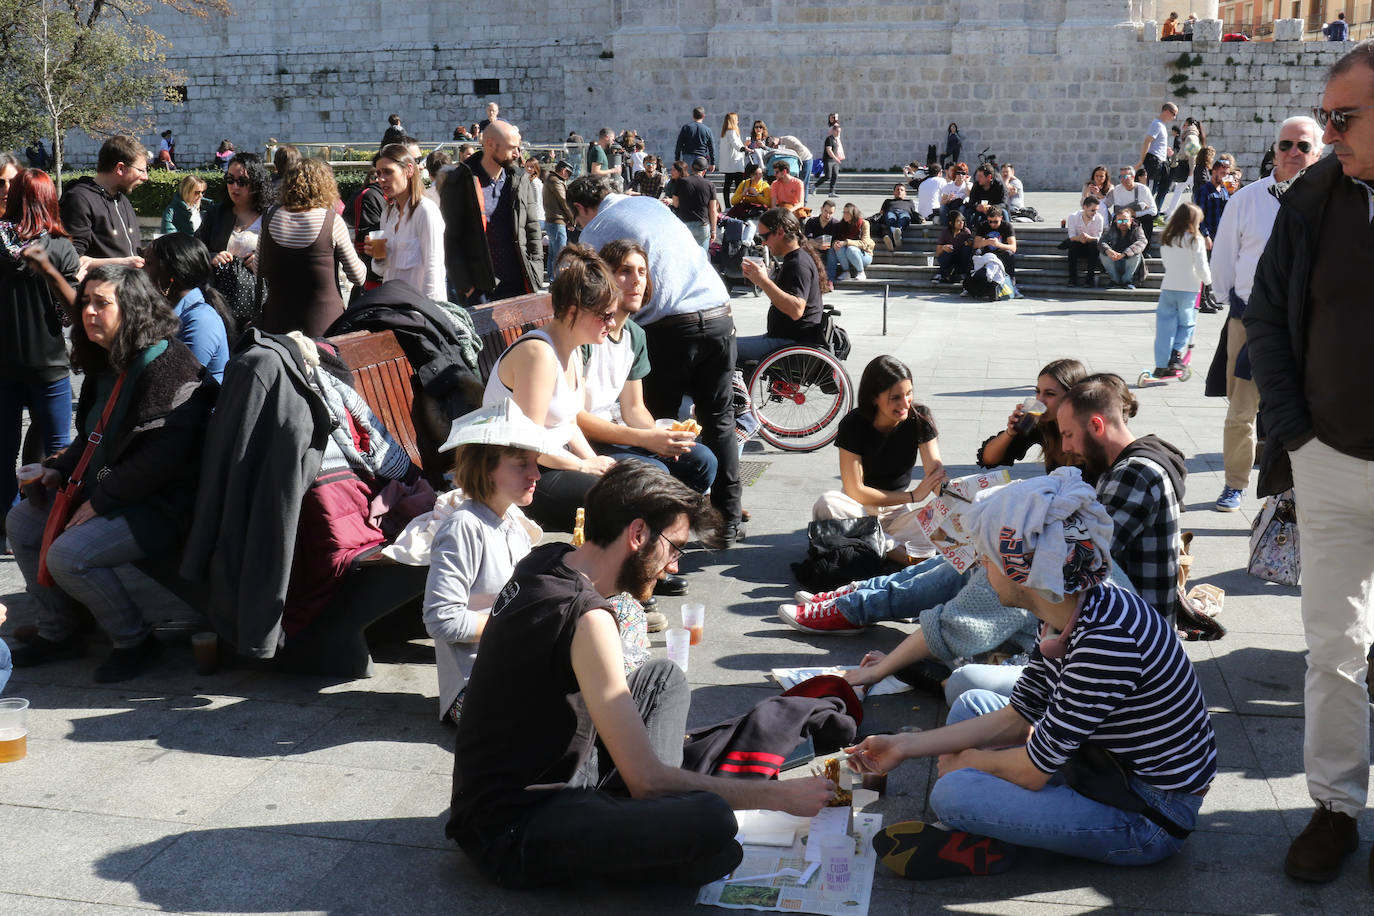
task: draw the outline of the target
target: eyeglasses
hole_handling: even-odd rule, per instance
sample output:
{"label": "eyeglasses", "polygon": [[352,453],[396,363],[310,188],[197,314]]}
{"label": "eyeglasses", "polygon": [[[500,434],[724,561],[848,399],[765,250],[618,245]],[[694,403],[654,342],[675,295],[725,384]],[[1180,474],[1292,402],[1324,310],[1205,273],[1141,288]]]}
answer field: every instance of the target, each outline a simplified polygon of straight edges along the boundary
{"label": "eyeglasses", "polygon": [[601,313],[591,313],[594,319],[604,324],[609,324],[615,322],[617,311],[614,309]]}
{"label": "eyeglasses", "polygon": [[669,539],[661,532],[657,532],[656,537],[662,540],[668,545],[669,551],[669,560],[667,565],[671,565],[677,563],[685,554],[685,549],[676,544]]}
{"label": "eyeglasses", "polygon": [[[1312,152],[1314,145],[1308,141],[1304,140],[1295,141],[1285,139],[1278,142],[1277,147],[1280,152],[1287,152],[1296,146],[1302,154],[1307,154]],[[1342,131],[1342,128],[1337,129]]]}
{"label": "eyeglasses", "polygon": [[1366,110],[1374,109],[1374,104],[1353,108],[1328,110],[1317,108],[1313,110],[1313,117],[1324,131],[1329,126],[1338,133],[1344,133],[1348,130],[1350,121],[1353,115]]}
{"label": "eyeglasses", "polygon": [[246,187],[251,186],[251,180],[247,177],[227,177],[225,180],[226,185]]}
{"label": "eyeglasses", "polygon": [[776,230],[764,230],[756,233],[756,239],[760,242],[766,242]]}

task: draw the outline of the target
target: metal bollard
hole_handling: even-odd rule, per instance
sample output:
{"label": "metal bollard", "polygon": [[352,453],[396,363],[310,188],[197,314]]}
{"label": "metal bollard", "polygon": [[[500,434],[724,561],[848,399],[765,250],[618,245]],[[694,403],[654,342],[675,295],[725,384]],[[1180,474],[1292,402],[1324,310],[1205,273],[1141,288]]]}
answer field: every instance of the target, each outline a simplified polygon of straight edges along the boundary
{"label": "metal bollard", "polygon": [[887,336],[888,303],[890,284],[884,284],[882,322],[882,336]]}

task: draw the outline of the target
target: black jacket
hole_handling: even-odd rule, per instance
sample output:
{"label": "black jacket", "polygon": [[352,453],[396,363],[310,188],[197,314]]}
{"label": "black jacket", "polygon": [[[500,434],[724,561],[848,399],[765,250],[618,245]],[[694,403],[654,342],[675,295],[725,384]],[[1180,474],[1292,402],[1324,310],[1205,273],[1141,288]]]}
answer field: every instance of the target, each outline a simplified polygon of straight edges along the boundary
{"label": "black jacket", "polygon": [[[128,408],[117,425],[103,431],[102,468],[93,464],[86,470],[84,492],[95,511],[103,515],[137,505],[147,505],[180,528],[185,528],[195,499],[202,444],[219,387],[181,341],[171,337],[166,350],[150,362],[136,378]],[[79,436],[66,449],[48,462],[66,481],[73,474],[86,446],[86,439]],[[89,377],[81,390],[76,415],[77,430],[85,428],[96,398],[97,385]]]}
{"label": "black jacket", "polygon": [[1274,227],[1258,266],[1250,299],[1243,317],[1252,372],[1261,396],[1261,418],[1267,435],[1256,490],[1262,496],[1278,493],[1292,486],[1292,470],[1287,452],[1307,442],[1314,435],[1304,387],[1311,268],[1328,199],[1340,182],[1346,180],[1340,161],[1332,155],[1307,169],[1283,195]]}
{"label": "black jacket", "polygon": [[111,196],[90,176],[79,179],[66,187],[60,201],[60,213],[63,225],[69,234],[78,254],[96,258],[115,258],[136,255],[141,245],[138,218],[129,197],[121,192]]}
{"label": "black jacket", "polygon": [[300,351],[289,338],[251,329],[243,335],[226,369],[217,407],[208,428],[193,521],[184,549],[181,574],[189,580],[209,583],[210,591],[209,617],[213,628],[242,654],[262,658],[273,658],[284,638],[281,623],[295,547],[300,508],[304,494],[319,472],[324,448],[334,421],[323,399],[309,383]]}
{"label": "black jacket", "polygon": [[857,733],[857,724],[847,711],[844,701],[838,697],[772,696],[762,701],[746,714],[693,732],[686,736],[682,768],[699,773],[728,777],[763,779],[775,778],[786,758],[809,736],[820,754],[851,744]]}
{"label": "black jacket", "polygon": [[206,246],[212,256],[226,250],[236,222],[232,200],[225,199],[203,215],[201,224],[195,234]]}
{"label": "black jacket", "polygon": [[[477,189],[476,174],[482,167],[482,151],[457,164],[446,180],[441,195],[441,210],[445,224],[445,258],[449,285],[461,295],[471,288],[488,293],[496,288],[497,280],[487,244],[481,197]],[[537,203],[533,186],[523,169],[506,167],[507,193],[514,194],[512,216],[515,230],[510,242],[519,255],[529,289],[535,291],[542,289],[542,232],[537,216]]]}

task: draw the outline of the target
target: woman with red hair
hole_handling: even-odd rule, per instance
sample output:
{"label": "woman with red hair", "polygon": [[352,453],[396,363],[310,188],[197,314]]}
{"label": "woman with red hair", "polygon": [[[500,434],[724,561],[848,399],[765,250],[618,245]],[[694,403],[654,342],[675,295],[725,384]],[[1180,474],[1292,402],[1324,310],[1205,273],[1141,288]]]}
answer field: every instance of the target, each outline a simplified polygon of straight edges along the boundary
{"label": "woman with red hair", "polygon": [[0,336],[0,460],[9,464],[0,470],[0,517],[7,513],[19,487],[14,470],[20,450],[23,409],[28,408],[46,457],[68,445],[72,420],[72,395],[69,360],[62,329],[75,297],[73,288],[78,270],[78,256],[61,224],[56,191],[51,178],[39,169],[22,170],[11,182],[0,228]]}

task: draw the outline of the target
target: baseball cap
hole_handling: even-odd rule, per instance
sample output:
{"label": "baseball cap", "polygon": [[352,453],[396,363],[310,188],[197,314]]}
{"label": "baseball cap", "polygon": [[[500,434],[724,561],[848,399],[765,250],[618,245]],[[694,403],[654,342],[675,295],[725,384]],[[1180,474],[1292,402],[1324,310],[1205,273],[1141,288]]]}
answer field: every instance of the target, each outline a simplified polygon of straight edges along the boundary
{"label": "baseball cap", "polygon": [[705,157],[698,157],[692,161],[691,166],[693,171],[705,172],[709,167],[709,163]]}

